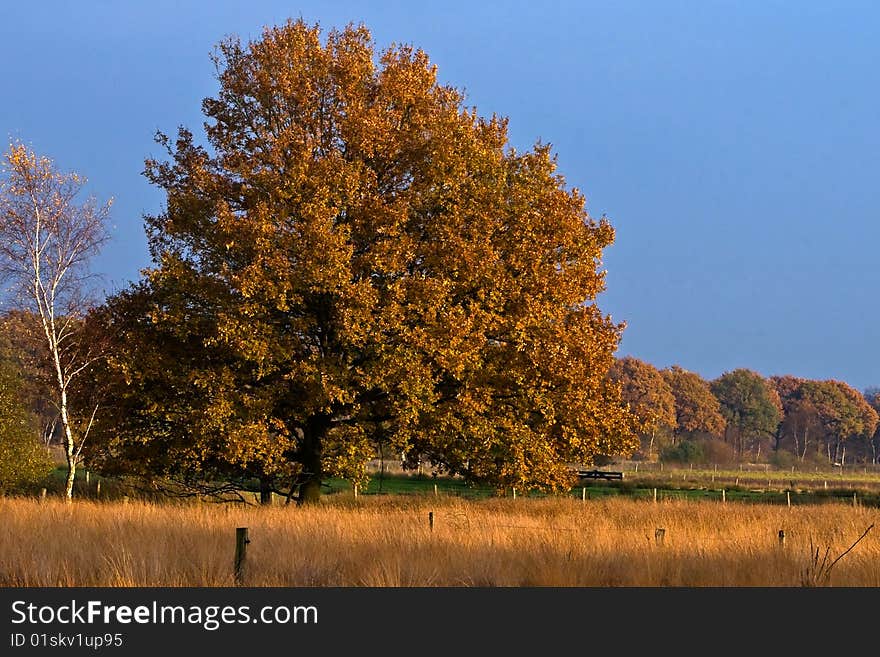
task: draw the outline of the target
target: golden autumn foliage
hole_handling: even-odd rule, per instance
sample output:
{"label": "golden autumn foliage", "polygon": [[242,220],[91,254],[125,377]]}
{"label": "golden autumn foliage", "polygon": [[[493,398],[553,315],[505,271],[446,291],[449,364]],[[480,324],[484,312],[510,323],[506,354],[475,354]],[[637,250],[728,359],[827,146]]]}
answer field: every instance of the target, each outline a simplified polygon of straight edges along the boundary
{"label": "golden autumn foliage", "polygon": [[658,370],[650,364],[633,357],[626,357],[615,360],[609,372],[610,377],[622,386],[622,400],[639,421],[639,431],[648,434],[653,434],[664,426],[673,429],[677,426],[675,399],[670,385]]}
{"label": "golden autumn foliage", "polygon": [[661,371],[662,375],[669,385],[675,400],[676,424],[679,431],[692,432],[703,432],[715,435],[721,435],[724,431],[726,423],[721,413],[719,402],[710,389],[709,383],[697,374],[686,370],[677,365]]}
{"label": "golden autumn foliage", "polygon": [[779,394],[785,410],[785,418],[780,433],[780,438],[793,438],[795,455],[805,458],[808,444],[811,440],[820,454],[824,451],[832,462],[842,461],[846,444],[855,441],[863,442],[872,455],[872,460],[876,459],[875,448],[873,440],[880,418],[865,396],[844,382],[835,380],[807,380],[789,376],[779,376],[772,379]]}
{"label": "golden autumn foliage", "polygon": [[615,235],[608,221],[590,218],[579,190],[567,188],[547,144],[519,154],[508,144],[506,119],[480,117],[456,89],[438,84],[436,69],[422,50],[400,45],[376,53],[367,28],[351,26],[322,35],[319,28],[299,21],[265,29],[260,39],[246,44],[228,38],[215,51],[220,92],[203,102],[207,146],[182,127],[175,140],[159,135],[169,160],[147,160],[145,176],[167,194],[166,210],[146,220],[153,264],[141,282],[109,302],[105,318],[122,346],[106,374],[118,382],[117,409],[101,426],[107,454],[135,462],[144,470],[197,474],[233,472],[257,477],[274,488],[290,480],[306,502],[319,496],[321,476],[332,473],[358,479],[378,443],[475,480],[524,487],[562,487],[570,481],[565,462],[590,462],[594,454],[628,453],[637,447],[630,415],[621,407],[618,387],[606,378],[623,328],[597,309],[595,297],[605,286],[600,257]]}

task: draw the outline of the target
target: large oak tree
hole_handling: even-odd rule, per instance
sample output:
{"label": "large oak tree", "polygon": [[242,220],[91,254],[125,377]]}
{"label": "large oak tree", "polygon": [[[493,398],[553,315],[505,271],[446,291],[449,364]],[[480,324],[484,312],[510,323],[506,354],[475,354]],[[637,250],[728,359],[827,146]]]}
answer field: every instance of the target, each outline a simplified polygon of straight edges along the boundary
{"label": "large oak tree", "polygon": [[629,453],[638,445],[630,418],[620,403],[618,387],[606,377],[623,328],[595,306],[596,295],[605,288],[600,255],[615,237],[609,222],[589,217],[580,191],[566,186],[547,144],[519,153],[509,146],[505,119],[480,117],[456,89],[438,84],[436,70],[422,51],[403,45],[375,53],[370,33],[362,26],[327,33],[299,21],[267,29],[257,41],[224,40],[215,53],[220,93],[204,101],[206,144],[182,127],[175,140],[159,135],[169,157],[147,161],[146,176],[167,194],[165,211],[146,220],[153,263],[142,281],[110,302],[104,319],[123,347],[111,362],[109,376],[118,378],[117,410],[101,425],[108,454],[150,471],[190,476],[250,474],[270,488],[287,479],[298,485],[300,501],[315,501],[328,471],[357,478],[377,441],[473,480],[526,487],[558,487],[570,482],[565,462],[589,463],[595,454]]}

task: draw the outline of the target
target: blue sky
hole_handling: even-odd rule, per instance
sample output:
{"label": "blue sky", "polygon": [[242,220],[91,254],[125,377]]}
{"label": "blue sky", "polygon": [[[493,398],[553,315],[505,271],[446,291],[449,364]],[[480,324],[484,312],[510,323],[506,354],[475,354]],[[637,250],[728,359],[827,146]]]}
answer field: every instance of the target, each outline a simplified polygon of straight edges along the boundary
{"label": "blue sky", "polygon": [[619,351],[664,367],[677,364],[711,378],[741,366],[763,373],[841,379],[860,389],[880,384],[876,335],[880,322],[877,212],[880,168],[880,4],[868,2],[754,1],[461,2],[189,2],[154,0],[150,2],[3,2],[0,7],[0,131],[88,176],[92,194],[115,198],[113,239],[96,264],[110,291],[124,286],[149,264],[141,216],[159,210],[163,197],[141,177],[144,157],[161,154],[151,139],[157,129],[172,133],[180,123],[201,130],[200,100],[217,90],[208,53],[228,33],[256,39],[264,25],[300,17],[328,28],[363,21],[381,46],[403,41],[423,48],[438,66],[440,79],[465,91],[468,104],[509,117],[511,144],[523,150],[539,139],[552,145],[567,181],[585,194],[591,215],[608,215],[617,231],[617,242],[605,252],[608,288],[599,299],[600,307],[628,325]]}

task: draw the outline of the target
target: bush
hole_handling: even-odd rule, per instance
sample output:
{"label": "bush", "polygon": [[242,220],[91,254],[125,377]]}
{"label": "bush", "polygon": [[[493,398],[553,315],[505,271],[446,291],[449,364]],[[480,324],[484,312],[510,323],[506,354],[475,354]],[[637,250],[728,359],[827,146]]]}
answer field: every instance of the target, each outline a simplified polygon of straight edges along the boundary
{"label": "bush", "polygon": [[0,366],[0,493],[4,493],[32,491],[45,481],[53,467],[53,463],[37,438],[34,419],[22,405],[19,394],[20,389],[18,379],[8,366]]}
{"label": "bush", "polygon": [[700,463],[705,462],[705,449],[702,441],[688,439],[680,442],[674,446],[669,446],[663,449],[661,453],[661,459],[664,461],[673,461],[681,463]]}
{"label": "bush", "polygon": [[796,467],[801,465],[799,460],[793,453],[783,449],[773,451],[767,461],[777,469],[788,470],[794,466]]}
{"label": "bush", "polygon": [[736,453],[733,446],[719,439],[713,438],[707,440],[703,443],[705,462],[709,463],[734,465],[737,461]]}

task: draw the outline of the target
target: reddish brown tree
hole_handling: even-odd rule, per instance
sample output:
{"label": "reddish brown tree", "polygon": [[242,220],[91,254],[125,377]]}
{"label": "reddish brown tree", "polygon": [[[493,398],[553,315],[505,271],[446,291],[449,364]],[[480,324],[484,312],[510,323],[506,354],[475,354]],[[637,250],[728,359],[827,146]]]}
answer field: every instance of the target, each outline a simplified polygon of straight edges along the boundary
{"label": "reddish brown tree", "polygon": [[770,380],[774,386],[780,398],[782,404],[784,417],[777,430],[774,447],[778,452],[790,438],[792,452],[801,462],[805,459],[810,441],[817,442],[821,440],[823,432],[822,424],[817,410],[809,396],[804,394],[805,379],[788,375],[772,376]]}
{"label": "reddish brown tree", "polygon": [[609,372],[610,378],[620,384],[622,400],[637,419],[639,432],[649,437],[648,456],[652,456],[656,432],[662,428],[675,429],[677,425],[675,399],[669,384],[656,368],[650,364],[630,356],[616,359]]}
{"label": "reddish brown tree", "polygon": [[859,391],[844,382],[835,380],[830,383],[838,388],[846,399],[850,407],[849,412],[853,421],[846,427],[847,431],[840,453],[840,461],[843,466],[846,461],[846,442],[852,442],[872,451],[872,458],[876,460],[876,455],[872,449],[873,445],[872,439],[880,421],[877,412]]}
{"label": "reddish brown tree", "polygon": [[703,433],[719,436],[724,432],[725,420],[721,414],[719,402],[712,393],[709,387],[709,383],[697,374],[686,370],[676,365],[662,371],[662,375],[669,385],[675,401],[676,424],[678,432]]}

